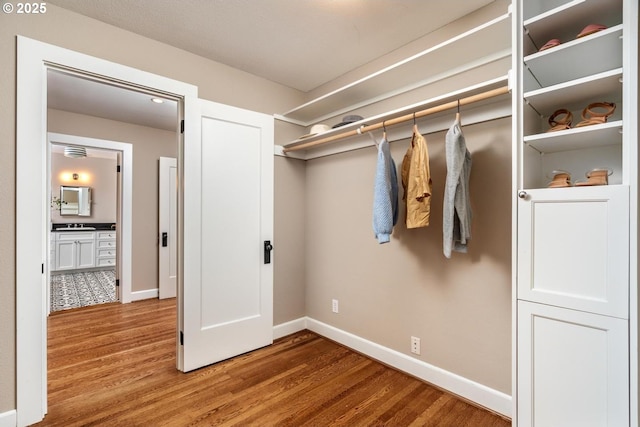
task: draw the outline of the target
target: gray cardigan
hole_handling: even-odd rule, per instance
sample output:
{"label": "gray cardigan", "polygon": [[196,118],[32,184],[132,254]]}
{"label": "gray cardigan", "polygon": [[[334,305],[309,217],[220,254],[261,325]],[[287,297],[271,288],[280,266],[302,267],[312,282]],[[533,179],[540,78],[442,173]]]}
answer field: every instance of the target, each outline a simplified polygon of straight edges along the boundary
{"label": "gray cardigan", "polygon": [[374,234],[380,244],[389,243],[394,224],[396,224],[398,215],[398,192],[397,173],[395,163],[391,156],[389,144],[384,136],[378,145],[378,154],[374,188],[373,217],[373,226]]}
{"label": "gray cardigan", "polygon": [[467,253],[467,242],[471,237],[471,210],[469,192],[469,180],[472,161],[470,153],[467,149],[465,139],[460,126],[459,116],[446,134],[446,158],[447,172],[443,208],[443,252],[446,257],[450,259],[452,250],[458,252]]}

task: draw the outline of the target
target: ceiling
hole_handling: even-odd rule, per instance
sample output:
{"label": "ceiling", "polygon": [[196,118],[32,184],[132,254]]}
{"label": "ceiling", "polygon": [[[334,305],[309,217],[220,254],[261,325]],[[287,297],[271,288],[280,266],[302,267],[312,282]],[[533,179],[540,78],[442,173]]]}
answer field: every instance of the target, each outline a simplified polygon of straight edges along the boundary
{"label": "ceiling", "polygon": [[[206,0],[54,0],[48,2],[61,7],[267,79],[304,92],[308,92],[352,70],[399,48],[495,0]],[[83,100],[83,94],[92,93],[85,89],[77,90],[74,96],[65,96],[77,78],[55,76],[51,83],[54,87],[49,99],[58,109],[67,109],[72,102],[72,108],[90,114],[83,103],[93,103],[93,97]],[[130,121],[145,111],[152,116],[156,114],[147,98],[135,115],[129,112],[125,115]],[[124,91],[108,86],[119,97]],[[84,85],[97,83],[84,81],[77,83]],[[175,115],[171,127],[175,130]]]}
{"label": "ceiling", "polygon": [[[170,99],[162,99],[156,96],[80,77],[67,73],[54,70],[48,70],[47,78],[48,98],[48,107],[50,108],[130,123],[166,130],[176,131],[178,123],[178,106],[177,101]],[[152,99],[161,99],[161,104],[152,101]]]}

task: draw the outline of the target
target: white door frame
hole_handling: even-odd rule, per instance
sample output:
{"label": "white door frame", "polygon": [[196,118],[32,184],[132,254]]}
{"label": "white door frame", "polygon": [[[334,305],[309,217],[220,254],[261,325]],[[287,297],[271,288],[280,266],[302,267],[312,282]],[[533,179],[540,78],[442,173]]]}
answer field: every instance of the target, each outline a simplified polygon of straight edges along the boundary
{"label": "white door frame", "polygon": [[[122,154],[121,170],[120,175],[121,188],[118,195],[120,203],[119,223],[116,230],[118,247],[117,267],[119,271],[119,293],[121,303],[128,303],[132,301],[131,281],[132,273],[131,257],[132,253],[132,197],[133,173],[132,144],[128,143],[56,133],[48,132],[48,150],[51,143],[60,144],[69,144],[118,152]],[[47,173],[47,184],[46,189],[50,191],[50,169]],[[50,224],[50,210],[47,210],[46,224]],[[49,263],[45,263],[45,270],[48,271]],[[50,194],[45,198],[50,201]],[[50,152],[46,155],[49,159]],[[50,277],[49,271],[46,278]]]}
{"label": "white door frame", "polygon": [[[47,259],[48,225],[46,221],[49,204],[46,200],[47,190],[47,68],[54,67],[72,70],[91,76],[98,76],[114,82],[124,82],[134,88],[150,88],[183,101],[182,117],[197,117],[197,87],[192,85],[24,37],[18,35],[17,42],[16,160],[16,343],[16,413],[18,426],[26,426],[42,420],[47,411],[47,347],[45,274],[43,265]],[[178,288],[182,288],[182,198],[179,197],[179,215]],[[183,181],[182,159],[183,145],[181,141],[178,152],[178,164],[179,182]],[[197,130],[198,124],[186,120],[186,132]],[[181,366],[180,354],[176,363]],[[182,314],[179,302],[178,315]]]}

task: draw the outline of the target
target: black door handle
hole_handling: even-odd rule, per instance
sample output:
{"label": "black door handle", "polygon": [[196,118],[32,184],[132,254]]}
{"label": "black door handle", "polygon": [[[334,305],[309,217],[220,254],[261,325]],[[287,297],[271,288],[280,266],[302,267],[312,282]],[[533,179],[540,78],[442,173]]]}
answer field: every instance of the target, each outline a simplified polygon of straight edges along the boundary
{"label": "black door handle", "polygon": [[273,246],[272,246],[270,241],[266,240],[265,242],[264,240],[264,264],[270,264],[271,262],[271,251],[273,250]]}
{"label": "black door handle", "polygon": [[168,234],[167,232],[163,232],[162,235],[162,247],[167,247],[168,243],[167,242],[168,238]]}

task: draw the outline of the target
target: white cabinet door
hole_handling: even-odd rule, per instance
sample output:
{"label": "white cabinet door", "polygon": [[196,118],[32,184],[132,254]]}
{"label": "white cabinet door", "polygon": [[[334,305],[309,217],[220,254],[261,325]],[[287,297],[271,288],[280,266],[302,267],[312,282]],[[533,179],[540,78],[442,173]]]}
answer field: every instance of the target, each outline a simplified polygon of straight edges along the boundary
{"label": "white cabinet door", "polygon": [[629,250],[629,190],[627,186],[603,186],[599,187],[527,190],[526,197],[518,199],[518,299],[538,302],[624,318],[628,318]]}
{"label": "white cabinet door", "polygon": [[77,247],[77,260],[76,268],[80,269],[83,268],[90,268],[95,266],[95,254],[96,256],[95,239],[93,238],[89,239],[85,238],[86,239],[80,239],[76,241]]}
{"label": "white cabinet door", "polygon": [[56,243],[56,251],[55,270],[63,270],[74,269],[76,264],[76,246],[75,241],[71,240],[57,240]]}
{"label": "white cabinet door", "polygon": [[584,427],[629,426],[629,391],[628,324],[626,320],[521,301],[518,304],[518,318],[519,326],[517,340],[518,363],[517,368],[517,426],[522,427]]}

